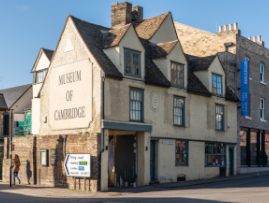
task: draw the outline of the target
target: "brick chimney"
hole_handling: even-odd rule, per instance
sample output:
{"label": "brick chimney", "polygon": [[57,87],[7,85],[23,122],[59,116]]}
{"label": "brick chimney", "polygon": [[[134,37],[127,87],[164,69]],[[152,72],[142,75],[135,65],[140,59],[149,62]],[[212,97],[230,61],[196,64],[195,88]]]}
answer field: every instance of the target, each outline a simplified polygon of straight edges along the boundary
{"label": "brick chimney", "polygon": [[111,27],[114,28],[118,28],[127,24],[134,22],[142,22],[143,20],[143,7],[138,6],[132,7],[132,4],[127,2],[123,2],[125,3],[117,4],[119,3],[112,4],[111,21]]}
{"label": "brick chimney", "polygon": [[136,6],[132,8],[132,21],[138,22],[142,22],[143,20],[143,7],[137,6]]}
{"label": "brick chimney", "polygon": [[112,4],[111,21],[111,27],[113,28],[117,28],[123,26],[132,22],[132,4],[127,2],[123,2],[125,3],[117,4],[119,3]]}

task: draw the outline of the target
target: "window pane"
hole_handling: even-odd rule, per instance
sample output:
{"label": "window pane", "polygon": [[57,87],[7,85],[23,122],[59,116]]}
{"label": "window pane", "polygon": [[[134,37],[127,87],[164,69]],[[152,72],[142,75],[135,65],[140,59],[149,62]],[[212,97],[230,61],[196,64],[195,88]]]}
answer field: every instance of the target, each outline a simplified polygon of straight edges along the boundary
{"label": "window pane", "polygon": [[184,67],[183,65],[172,62],[171,63],[171,81],[172,83],[180,86],[184,86]]}
{"label": "window pane", "polygon": [[44,79],[46,74],[47,70],[43,70],[43,71],[36,72],[36,83],[43,82]]}
{"label": "window pane", "polygon": [[140,72],[140,63],[139,65],[140,57],[140,53],[130,50],[125,50],[125,73],[126,73],[133,76],[139,76]]}
{"label": "window pane", "polygon": [[183,86],[183,66],[179,65],[177,65],[177,70],[178,76],[177,74],[178,81],[178,85]]}
{"label": "window pane", "polygon": [[251,132],[250,142],[251,154],[251,165],[257,165],[257,133],[255,132]]}
{"label": "window pane", "polygon": [[241,165],[247,165],[247,132],[245,131],[240,131],[240,142],[241,158]]}
{"label": "window pane", "polygon": [[174,98],[174,124],[177,125],[181,125],[182,127],[183,123],[184,103],[184,99],[178,98]]}
{"label": "window pane", "polygon": [[216,105],[216,122],[215,120],[216,124],[216,130],[224,130],[223,122],[224,114],[224,107],[220,105]]}
{"label": "window pane", "polygon": [[264,165],[269,166],[269,134],[265,134],[265,154]]}
{"label": "window pane", "polygon": [[188,151],[187,147],[188,145],[187,141],[176,141],[176,165],[179,164],[177,165],[184,164],[182,165],[187,164],[188,155]]}
{"label": "window pane", "polygon": [[143,111],[142,107],[143,101],[142,94],[142,90],[130,90],[130,120],[138,121],[142,121],[142,111]]}

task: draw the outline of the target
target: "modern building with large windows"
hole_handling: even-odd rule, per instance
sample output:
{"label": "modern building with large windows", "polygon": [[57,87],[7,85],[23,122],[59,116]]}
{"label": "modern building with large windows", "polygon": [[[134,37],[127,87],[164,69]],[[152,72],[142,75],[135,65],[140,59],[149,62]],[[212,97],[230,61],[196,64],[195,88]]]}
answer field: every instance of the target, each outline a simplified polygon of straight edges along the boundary
{"label": "modern building with large windows", "polygon": [[[112,21],[110,29],[81,20],[72,16],[68,16],[57,45],[46,71],[46,75],[40,89],[35,95],[40,101],[39,112],[32,113],[39,116],[38,136],[32,137],[26,137],[32,144],[26,146],[37,155],[30,158],[25,154],[21,154],[21,160],[30,160],[35,174],[32,181],[42,185],[65,186],[72,187],[74,183],[80,185],[86,184],[89,189],[107,191],[109,186],[122,187],[138,187],[158,182],[162,183],[209,178],[232,175],[236,175],[237,137],[237,106],[238,98],[226,85],[227,75],[218,55],[212,55],[208,57],[200,57],[185,55],[175,29],[173,20],[170,12],[148,19],[143,19],[143,8],[138,6],[133,8],[131,3],[112,4]],[[66,154],[86,153],[91,155],[91,177],[77,181],[66,175],[62,164]],[[57,165],[50,162],[44,165],[41,161],[40,155],[44,150],[57,152]],[[40,82],[44,79],[41,72],[39,77],[35,65],[33,71]],[[20,156],[20,146],[14,148]],[[51,160],[52,154],[48,153],[47,159]]]}
{"label": "modern building with large windows", "polygon": [[232,24],[226,25],[219,27],[219,32],[215,33],[211,33],[176,22],[174,22],[175,27],[184,51],[187,54],[191,54],[200,57],[207,57],[214,54],[218,54],[225,71],[227,77],[226,82],[227,86],[239,97],[241,92],[240,81],[240,61],[245,60],[249,60],[249,116],[240,116],[241,106],[238,102],[238,115],[237,122],[238,126],[237,153],[237,169],[238,173],[243,173],[265,171],[269,171],[269,127],[268,123],[269,107],[268,87],[269,75],[268,69],[269,61],[269,49],[265,47],[260,35],[246,38],[241,35],[241,31],[238,27],[237,23]]}

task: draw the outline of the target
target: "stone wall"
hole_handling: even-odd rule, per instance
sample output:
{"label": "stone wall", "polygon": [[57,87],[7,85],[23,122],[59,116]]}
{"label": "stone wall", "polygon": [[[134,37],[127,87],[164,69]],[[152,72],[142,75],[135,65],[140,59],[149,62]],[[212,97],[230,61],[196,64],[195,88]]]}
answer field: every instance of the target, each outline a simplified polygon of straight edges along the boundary
{"label": "stone wall", "polygon": [[[33,184],[50,186],[65,187],[75,189],[73,188],[84,190],[84,185],[85,183],[83,178],[78,178],[74,179],[65,175],[65,171],[63,165],[66,154],[76,153],[89,154],[91,155],[91,177],[85,179],[86,183],[86,190],[96,191],[99,190],[100,179],[99,175],[100,165],[100,143],[101,135],[93,132],[92,134],[65,135],[49,136],[43,136],[35,137],[31,136],[25,137],[17,137],[13,138],[13,142],[15,149],[12,153],[18,154],[21,162],[20,170],[18,175],[23,184]],[[3,170],[3,182],[9,181],[9,166],[10,160],[7,156],[4,157]],[[40,166],[40,149],[47,149],[49,153],[48,160],[48,166]],[[50,156],[51,149],[56,149],[57,161],[56,166],[51,166]],[[5,151],[7,151],[8,143],[8,139],[5,137]],[[74,180],[76,182],[76,187],[74,187]]]}

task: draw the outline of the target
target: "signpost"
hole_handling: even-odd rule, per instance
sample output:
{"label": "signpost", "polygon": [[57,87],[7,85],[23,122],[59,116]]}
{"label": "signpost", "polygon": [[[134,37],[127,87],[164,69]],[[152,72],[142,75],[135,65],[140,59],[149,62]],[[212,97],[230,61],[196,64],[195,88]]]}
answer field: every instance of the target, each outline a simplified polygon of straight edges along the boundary
{"label": "signpost", "polygon": [[66,176],[79,177],[89,178],[90,176],[90,163],[91,159],[90,154],[67,154],[65,158],[64,165]]}
{"label": "signpost", "polygon": [[244,60],[240,62],[240,68],[241,74],[240,72],[241,88],[241,116],[249,116],[249,62],[248,60]]}

